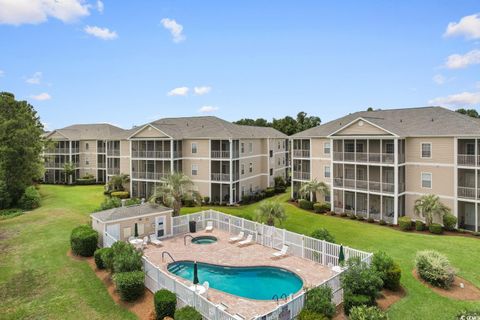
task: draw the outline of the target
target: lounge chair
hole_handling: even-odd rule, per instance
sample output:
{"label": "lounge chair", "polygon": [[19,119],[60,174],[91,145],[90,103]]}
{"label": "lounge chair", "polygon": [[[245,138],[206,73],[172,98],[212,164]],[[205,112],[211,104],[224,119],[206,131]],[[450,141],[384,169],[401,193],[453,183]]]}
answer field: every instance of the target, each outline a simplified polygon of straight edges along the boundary
{"label": "lounge chair", "polygon": [[238,235],[230,238],[229,241],[230,242],[236,242],[242,240],[244,237],[244,231],[240,231]]}
{"label": "lounge chair", "polygon": [[204,291],[203,295],[206,299],[208,295],[209,283],[210,282],[206,281],[203,284],[204,289],[205,287],[205,293]]}
{"label": "lounge chair", "polygon": [[220,310],[224,311],[230,308],[229,306],[222,302],[221,301],[218,305],[217,303],[217,308]]}
{"label": "lounge chair", "polygon": [[237,320],[244,320],[248,319],[244,316],[238,313],[237,313],[232,316],[232,317]]}
{"label": "lounge chair", "polygon": [[155,245],[158,246],[162,246],[162,241],[158,240],[156,236],[154,235],[156,234],[151,234],[150,237],[150,242]]}
{"label": "lounge chair", "polygon": [[207,225],[205,229],[206,232],[212,232],[213,230],[213,222],[211,221],[207,221]]}
{"label": "lounge chair", "polygon": [[282,249],[280,251],[273,253],[273,257],[271,258],[278,258],[282,257],[286,255],[289,248],[289,246],[284,244],[282,247]]}
{"label": "lounge chair", "polygon": [[249,234],[245,240],[239,242],[237,243],[241,246],[244,246],[249,245],[253,243],[253,235],[251,234]]}

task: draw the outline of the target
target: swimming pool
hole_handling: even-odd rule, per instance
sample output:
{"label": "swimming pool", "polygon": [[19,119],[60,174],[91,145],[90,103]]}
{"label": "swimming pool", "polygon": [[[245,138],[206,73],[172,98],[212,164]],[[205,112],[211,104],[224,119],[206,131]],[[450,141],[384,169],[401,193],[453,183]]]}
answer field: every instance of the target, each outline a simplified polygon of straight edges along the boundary
{"label": "swimming pool", "polygon": [[217,242],[217,238],[213,236],[199,236],[192,238],[191,242],[195,244],[211,244]]}
{"label": "swimming pool", "polygon": [[[303,287],[303,281],[298,275],[282,268],[265,266],[243,267],[233,267],[209,264],[198,262],[198,276],[200,283],[207,281],[211,287],[221,291],[242,297],[258,300],[271,300],[275,294],[279,297],[283,294],[289,295],[297,292]],[[168,271],[187,280],[193,281],[193,261],[178,261],[168,265]]]}

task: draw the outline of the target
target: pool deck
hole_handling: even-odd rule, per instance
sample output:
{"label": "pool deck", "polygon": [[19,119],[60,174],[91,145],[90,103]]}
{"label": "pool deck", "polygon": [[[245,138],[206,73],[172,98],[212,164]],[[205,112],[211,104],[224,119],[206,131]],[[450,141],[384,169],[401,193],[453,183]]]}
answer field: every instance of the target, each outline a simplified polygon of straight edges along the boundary
{"label": "pool deck", "polygon": [[[230,233],[214,229],[212,233],[203,231],[192,234],[193,236],[212,235],[218,238],[218,242],[211,244],[192,244],[187,238],[187,246],[184,245],[184,235],[162,240],[164,246],[158,247],[149,244],[143,254],[154,264],[181,282],[189,285],[193,283],[166,271],[171,260],[167,258],[163,262],[160,254],[164,251],[168,251],[175,260],[189,260],[213,264],[233,266],[271,266],[284,268],[295,273],[302,278],[305,288],[317,286],[335,274],[331,269],[320,264],[312,261],[289,255],[282,258],[272,259],[272,254],[277,250],[257,244],[241,247],[237,244],[229,243]],[[272,301],[253,300],[236,296],[211,288],[207,292],[207,298],[215,304],[223,303],[229,307],[226,311],[232,314],[238,313],[249,319],[268,312],[276,308],[278,302]]]}

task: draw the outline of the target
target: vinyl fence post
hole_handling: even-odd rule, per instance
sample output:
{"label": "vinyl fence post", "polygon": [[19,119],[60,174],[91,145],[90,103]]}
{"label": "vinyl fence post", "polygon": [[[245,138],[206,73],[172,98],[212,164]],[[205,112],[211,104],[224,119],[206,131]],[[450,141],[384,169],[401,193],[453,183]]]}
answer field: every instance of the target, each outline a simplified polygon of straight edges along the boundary
{"label": "vinyl fence post", "polygon": [[322,265],[327,265],[326,262],[326,241],[324,240],[322,240]]}
{"label": "vinyl fence post", "polygon": [[302,252],[301,254],[302,258],[305,258],[305,238],[306,237],[302,236],[301,248]]}

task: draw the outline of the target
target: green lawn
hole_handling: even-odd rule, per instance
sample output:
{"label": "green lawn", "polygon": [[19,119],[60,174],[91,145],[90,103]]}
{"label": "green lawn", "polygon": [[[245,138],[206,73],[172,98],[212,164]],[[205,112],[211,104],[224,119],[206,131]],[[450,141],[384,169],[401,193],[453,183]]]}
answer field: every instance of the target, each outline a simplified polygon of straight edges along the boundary
{"label": "green lawn", "polygon": [[[42,207],[34,211],[0,221],[0,319],[31,319],[35,318],[62,319],[100,319],[104,318],[131,319],[136,317],[118,306],[112,301],[103,285],[94,274],[86,262],[74,261],[66,256],[69,246],[68,240],[71,229],[75,226],[89,221],[89,214],[103,199],[101,186],[88,186],[70,187],[45,185],[40,188],[43,198]],[[301,210],[287,203],[288,193],[277,197],[277,200],[284,202],[288,217],[285,223],[286,228],[296,232],[308,234],[318,227],[325,227],[336,237],[337,241],[345,245],[369,251],[384,250],[394,257],[400,264],[403,271],[402,284],[406,288],[408,295],[389,310],[390,319],[452,319],[457,312],[466,308],[480,309],[480,302],[461,302],[441,297],[415,280],[411,274],[415,252],[424,249],[435,249],[446,254],[458,269],[460,275],[480,287],[480,240],[471,238],[424,235],[400,232],[390,228],[333,217],[318,215]],[[254,218],[257,204],[240,207],[218,207],[214,209],[246,218]],[[206,208],[183,208],[182,213],[195,212]]]}
{"label": "green lawn", "polygon": [[110,297],[102,282],[98,279],[86,262],[75,261],[66,255],[69,248],[69,235],[72,228],[76,225],[89,222],[89,214],[103,199],[102,186],[67,187],[63,186],[41,186],[41,192],[43,199],[41,208],[16,217],[0,220],[0,319],[135,319],[134,315],[116,305]]}

